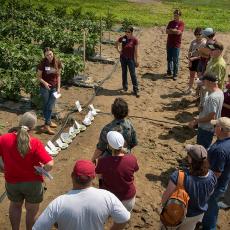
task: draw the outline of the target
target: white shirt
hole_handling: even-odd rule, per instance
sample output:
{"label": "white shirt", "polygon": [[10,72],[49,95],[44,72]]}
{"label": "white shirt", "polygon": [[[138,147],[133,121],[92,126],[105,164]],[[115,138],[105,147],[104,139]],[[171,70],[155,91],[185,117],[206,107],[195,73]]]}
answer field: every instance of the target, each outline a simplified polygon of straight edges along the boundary
{"label": "white shirt", "polygon": [[108,191],[102,189],[98,189],[93,187],[88,188],[79,190],[72,190],[65,194],[58,197],[50,203],[40,216],[34,225],[32,230],[50,230],[55,222],[58,224],[58,230],[100,230],[104,229],[104,224],[110,215],[115,223],[123,223],[127,222],[130,218],[130,214],[116,196]]}

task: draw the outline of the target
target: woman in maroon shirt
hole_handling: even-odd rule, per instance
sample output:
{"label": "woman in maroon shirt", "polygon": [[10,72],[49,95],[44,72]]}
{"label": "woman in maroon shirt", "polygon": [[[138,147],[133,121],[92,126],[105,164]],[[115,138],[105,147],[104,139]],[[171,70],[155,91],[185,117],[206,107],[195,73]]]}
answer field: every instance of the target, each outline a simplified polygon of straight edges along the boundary
{"label": "woman in maroon shirt", "polygon": [[108,144],[112,151],[112,156],[105,157],[99,158],[98,163],[96,169],[96,173],[102,177],[102,183],[99,187],[109,191],[116,195],[127,209],[129,212],[133,209],[135,202],[136,189],[134,183],[134,174],[139,168],[136,157],[132,154],[126,154],[126,153],[123,147],[124,145],[124,139],[120,132],[114,131],[110,131],[107,135]]}
{"label": "woman in maroon shirt", "polygon": [[[138,59],[138,40],[133,35],[133,27],[129,27],[125,32],[125,36],[120,37],[115,44],[116,48],[120,55],[120,59],[122,70],[122,86],[125,93],[128,89],[127,72],[127,67],[129,70],[133,86],[133,92],[136,97],[139,97],[139,91],[136,73],[135,68],[139,66]],[[120,51],[119,44],[120,42],[121,44],[121,49]]]}
{"label": "woman in maroon shirt", "polygon": [[42,97],[43,101],[43,115],[45,120],[45,124],[43,128],[43,131],[49,134],[53,135],[56,133],[50,128],[56,128],[57,126],[56,124],[51,121],[52,110],[56,99],[54,95],[55,92],[60,93],[60,89],[61,77],[60,75],[62,66],[60,61],[55,57],[52,50],[48,47],[44,49],[44,54],[45,58],[43,58],[38,67],[37,76],[40,82],[40,93]]}

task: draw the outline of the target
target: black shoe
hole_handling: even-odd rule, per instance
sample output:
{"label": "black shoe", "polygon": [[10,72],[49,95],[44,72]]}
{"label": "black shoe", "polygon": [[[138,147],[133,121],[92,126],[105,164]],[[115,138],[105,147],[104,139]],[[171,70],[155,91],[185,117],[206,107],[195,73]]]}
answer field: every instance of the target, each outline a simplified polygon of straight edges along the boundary
{"label": "black shoe", "polygon": [[137,98],[141,97],[140,96],[139,92],[137,91],[132,93],[137,97],[135,98]]}
{"label": "black shoe", "polygon": [[173,74],[169,71],[167,71],[167,76],[171,76]]}
{"label": "black shoe", "polygon": [[173,80],[176,81],[177,80],[177,76],[173,76]]}

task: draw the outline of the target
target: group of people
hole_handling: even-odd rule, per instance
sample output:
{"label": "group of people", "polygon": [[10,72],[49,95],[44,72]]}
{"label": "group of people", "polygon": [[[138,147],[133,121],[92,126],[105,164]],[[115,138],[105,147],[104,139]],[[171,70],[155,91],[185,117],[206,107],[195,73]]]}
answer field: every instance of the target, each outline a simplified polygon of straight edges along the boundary
{"label": "group of people", "polygon": [[[185,172],[184,186],[190,198],[186,218],[180,225],[173,229],[194,229],[199,221],[200,229],[209,230],[216,230],[216,226],[219,209],[218,201],[223,197],[227,189],[230,179],[230,82],[230,74],[226,82],[226,63],[223,57],[224,45],[215,38],[215,31],[211,28],[204,29],[197,27],[194,32],[195,38],[190,45],[188,53],[189,68],[190,72],[188,87],[185,93],[190,95],[193,91],[192,89],[195,81],[197,84],[197,94],[199,102],[199,116],[195,118],[189,123],[189,127],[197,129],[197,145],[191,146],[186,148],[188,154],[189,170]],[[168,64],[167,75],[173,75],[173,80],[177,80],[180,48],[184,28],[184,24],[180,17],[183,14],[178,9],[174,11],[174,19],[170,21],[166,29],[168,35],[167,44],[167,58]],[[178,170],[172,174],[167,188],[162,199],[162,204],[165,205],[170,197],[176,189],[178,178]],[[217,141],[212,145],[214,135],[216,135]],[[171,210],[166,210],[170,215]],[[229,193],[224,196],[229,196]]]}
{"label": "group of people", "polygon": [[[19,230],[23,204],[25,201],[26,213],[26,230],[40,230],[51,229],[53,225],[60,229],[84,229],[101,230],[107,219],[111,216],[114,222],[110,229],[115,230],[123,229],[130,218],[130,214],[135,204],[136,189],[134,182],[134,174],[139,168],[136,157],[133,155],[132,150],[137,144],[136,132],[131,122],[127,119],[128,113],[128,104],[123,98],[116,98],[110,109],[114,117],[114,119],[102,129],[96,149],[91,160],[80,160],[76,161],[71,175],[72,181],[72,189],[67,193],[60,196],[51,202],[35,223],[35,219],[39,209],[39,205],[43,199],[43,178],[35,168],[38,166],[49,172],[53,166],[53,159],[46,151],[40,140],[32,136],[32,134],[37,122],[36,114],[32,112],[26,112],[20,119],[19,126],[15,131],[0,136],[0,156],[4,162],[0,167],[5,176],[7,197],[10,201],[9,216],[11,224],[13,230]],[[92,186],[92,182],[97,174],[99,181],[99,189]]]}
{"label": "group of people", "polygon": [[[110,229],[115,230],[123,229],[130,218],[130,213],[135,205],[136,189],[134,181],[134,175],[139,169],[137,159],[133,153],[133,148],[138,144],[136,132],[131,122],[127,117],[129,111],[127,102],[123,98],[117,97],[110,108],[114,119],[102,129],[97,146],[90,160],[77,160],[71,173],[72,183],[72,188],[69,192],[54,199],[36,220],[36,216],[43,198],[43,178],[35,168],[41,167],[48,172],[52,169],[54,163],[52,158],[46,151],[41,141],[32,135],[37,122],[36,113],[28,112],[22,115],[17,130],[0,136],[0,153],[3,163],[0,167],[5,176],[7,197],[10,201],[9,216],[11,224],[13,230],[19,230],[23,205],[25,201],[26,215],[26,230],[47,230],[55,226],[60,230],[65,229],[72,230],[76,229],[101,230],[110,216],[114,221]],[[230,80],[225,86],[226,65],[222,57],[223,45],[214,38],[215,34],[211,28],[202,29],[197,27],[194,33],[196,38],[190,45],[188,57],[189,61],[190,77],[187,93],[191,92],[196,74],[199,79],[199,94],[200,98],[199,117],[188,123],[191,128],[197,128],[197,145],[186,145],[188,167],[184,172],[183,186],[190,198],[185,218],[180,224],[172,229],[192,230],[196,228],[198,221],[204,230],[215,230],[219,209],[218,202],[225,192],[230,180],[230,91]],[[54,135],[53,129],[58,125],[51,121],[52,111],[55,101],[55,92],[60,93],[62,64],[54,55],[53,51],[49,48],[44,48],[44,57],[38,67],[37,71],[43,103],[44,124],[43,131]],[[138,41],[133,35],[133,28],[129,26],[125,35],[119,38],[116,43],[116,47],[120,55],[122,70],[122,83],[123,91],[128,91],[127,74],[127,68],[129,68],[135,96],[140,97],[135,69],[138,65]],[[166,29],[168,35],[167,46],[168,75],[172,75],[175,81],[178,77],[179,55],[184,23],[180,20],[181,10],[174,10],[174,20],[170,21]],[[162,205],[167,220],[175,210],[166,209],[170,196],[176,191],[180,172],[176,170],[171,176],[167,187],[162,197]],[[92,187],[92,183],[97,175],[99,188]],[[217,138],[216,142],[212,144],[214,132]],[[163,224],[162,229],[171,229]]]}

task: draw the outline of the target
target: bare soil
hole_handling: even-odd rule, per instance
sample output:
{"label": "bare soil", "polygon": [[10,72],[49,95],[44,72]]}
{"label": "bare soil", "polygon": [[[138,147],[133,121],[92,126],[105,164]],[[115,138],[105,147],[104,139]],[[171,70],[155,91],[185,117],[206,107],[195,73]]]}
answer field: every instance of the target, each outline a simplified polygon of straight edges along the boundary
{"label": "bare soil", "polygon": [[[193,37],[192,31],[186,31],[183,36],[183,42],[181,51],[180,72],[177,82],[165,77],[166,67],[166,54],[165,49],[166,39],[165,28],[157,28],[143,29],[138,34],[140,42],[140,66],[137,70],[141,97],[137,98],[131,95],[131,81],[129,84],[129,91],[125,94],[120,94],[121,82],[121,69],[119,65],[110,79],[105,82],[103,87],[93,101],[94,106],[104,112],[110,112],[111,104],[117,96],[123,97],[129,104],[130,115],[144,117],[140,119],[131,118],[137,132],[139,144],[134,150],[134,154],[137,156],[140,168],[136,175],[137,196],[135,209],[133,210],[132,217],[127,229],[159,229],[159,211],[161,196],[167,184],[170,173],[179,167],[183,162],[186,155],[184,148],[185,144],[191,143],[195,143],[195,132],[187,127],[186,125],[198,111],[195,105],[195,98],[184,94],[188,78],[187,60],[186,58],[188,47]],[[52,173],[54,180],[45,182],[48,188],[45,194],[44,199],[41,205],[40,212],[46,207],[49,202],[59,195],[64,193],[71,189],[71,183],[70,174],[75,161],[81,158],[89,159],[93,153],[102,127],[107,123],[111,121],[112,116],[106,115],[98,115],[92,125],[84,132],[78,135],[68,149],[61,152],[55,159],[55,165]],[[74,87],[62,88],[62,96],[58,101],[57,106],[65,113],[74,108],[74,101],[79,100],[83,105],[87,102],[93,93],[93,89],[80,88]],[[113,65],[109,65],[87,62],[86,74],[92,77],[95,81],[99,81],[106,77],[113,69]],[[5,132],[10,128],[17,125],[19,114],[5,110],[0,110],[0,124],[6,125],[1,132]],[[1,209],[0,218],[0,225],[2,230],[6,230],[11,229],[8,214],[8,210],[9,202],[7,198],[0,204]],[[225,230],[230,229],[230,211],[225,211],[221,210],[219,216],[218,221],[219,229]],[[223,42],[225,46],[225,52],[224,56],[228,64],[230,59],[229,46],[230,34],[221,34],[217,33],[217,39]],[[103,45],[101,54],[118,59],[118,54],[113,46]],[[47,135],[37,133],[36,135],[46,143],[51,137]],[[0,192],[4,192],[4,177],[0,174]],[[21,229],[25,229],[25,209],[23,209]],[[83,115],[76,113],[72,116],[80,122]],[[112,34],[113,38],[117,38],[118,34]],[[40,118],[39,125],[43,123]],[[94,185],[97,186],[97,180]],[[149,118],[154,120],[143,119]]]}

